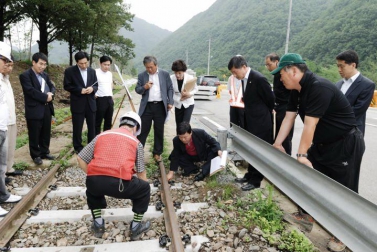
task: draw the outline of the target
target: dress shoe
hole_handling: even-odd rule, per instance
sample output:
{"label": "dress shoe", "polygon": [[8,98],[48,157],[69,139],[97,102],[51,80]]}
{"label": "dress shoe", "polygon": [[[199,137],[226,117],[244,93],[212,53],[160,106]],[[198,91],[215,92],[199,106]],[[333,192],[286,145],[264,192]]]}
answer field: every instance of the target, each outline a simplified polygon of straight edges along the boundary
{"label": "dress shoe", "polygon": [[42,159],[53,160],[55,159],[55,157],[49,154],[45,154],[47,155],[42,155],[41,157]]}
{"label": "dress shoe", "polygon": [[18,176],[23,175],[23,171],[21,170],[15,170],[11,172],[7,172],[6,175],[7,176]]}
{"label": "dress shoe", "polygon": [[247,179],[243,177],[244,178],[237,178],[236,177],[235,182],[240,183],[245,183],[249,180]]}
{"label": "dress shoe", "polygon": [[259,187],[255,187],[252,183],[248,183],[244,185],[240,188],[244,191],[249,191],[257,188]]}
{"label": "dress shoe", "polygon": [[10,197],[6,200],[1,203],[14,203],[19,202],[22,198],[21,196],[15,195],[10,194]]}
{"label": "dress shoe", "polygon": [[194,179],[194,181],[203,181],[205,177],[201,172],[200,174],[196,175]]}
{"label": "dress shoe", "polygon": [[7,185],[11,184],[9,183],[14,179],[7,177],[5,177],[5,184]]}
{"label": "dress shoe", "polygon": [[0,217],[2,217],[7,216],[5,215],[9,212],[1,207],[0,208]]}
{"label": "dress shoe", "polygon": [[43,163],[42,159],[39,157],[37,157],[33,159],[33,162],[37,165],[42,165]]}

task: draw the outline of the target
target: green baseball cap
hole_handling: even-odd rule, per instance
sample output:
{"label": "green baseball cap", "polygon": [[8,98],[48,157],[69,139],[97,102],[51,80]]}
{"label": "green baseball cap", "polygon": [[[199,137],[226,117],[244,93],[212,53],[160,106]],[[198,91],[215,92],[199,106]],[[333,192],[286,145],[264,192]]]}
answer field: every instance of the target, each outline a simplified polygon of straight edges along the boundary
{"label": "green baseball cap", "polygon": [[293,53],[288,53],[284,55],[283,55],[280,60],[277,68],[274,70],[270,72],[273,76],[274,75],[280,72],[280,70],[286,66],[290,65],[299,64],[305,64],[305,62],[302,58],[301,55]]}

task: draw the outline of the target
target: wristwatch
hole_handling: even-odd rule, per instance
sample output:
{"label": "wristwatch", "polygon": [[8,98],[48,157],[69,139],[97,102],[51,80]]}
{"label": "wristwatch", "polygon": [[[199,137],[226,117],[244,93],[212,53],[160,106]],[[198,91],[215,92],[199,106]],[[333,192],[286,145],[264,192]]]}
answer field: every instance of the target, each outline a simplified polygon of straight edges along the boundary
{"label": "wristwatch", "polygon": [[303,157],[307,158],[308,156],[308,154],[298,154],[300,153],[296,154],[296,157]]}

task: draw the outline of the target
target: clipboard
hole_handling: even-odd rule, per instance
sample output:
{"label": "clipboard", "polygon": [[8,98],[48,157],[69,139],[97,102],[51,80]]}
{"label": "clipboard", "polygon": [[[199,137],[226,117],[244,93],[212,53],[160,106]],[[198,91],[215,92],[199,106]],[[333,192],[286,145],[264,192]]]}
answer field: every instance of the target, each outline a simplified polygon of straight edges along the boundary
{"label": "clipboard", "polygon": [[211,160],[210,172],[210,176],[214,175],[214,174],[223,170],[226,168],[227,158],[227,151],[222,151],[222,155],[221,157],[217,156]]}
{"label": "clipboard", "polygon": [[184,88],[185,91],[186,89],[186,92],[189,92],[193,90],[196,84],[196,78],[193,78],[189,80],[185,83]]}

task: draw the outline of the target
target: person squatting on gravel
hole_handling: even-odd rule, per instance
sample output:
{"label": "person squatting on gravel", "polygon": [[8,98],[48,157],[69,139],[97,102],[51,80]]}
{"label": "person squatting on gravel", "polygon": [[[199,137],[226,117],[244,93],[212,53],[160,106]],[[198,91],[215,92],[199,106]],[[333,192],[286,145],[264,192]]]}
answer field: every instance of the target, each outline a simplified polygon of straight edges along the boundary
{"label": "person squatting on gravel", "polygon": [[104,220],[101,216],[101,210],[107,207],[105,196],[109,196],[120,199],[131,199],[133,206],[134,218],[130,225],[131,240],[136,240],[151,227],[150,221],[142,222],[143,215],[147,211],[150,199],[150,186],[147,179],[144,164],[144,155],[143,146],[136,137],[141,132],[141,120],[138,114],[134,112],[126,112],[120,119],[120,123],[119,128],[106,131],[97,136],[79,153],[77,158],[79,165],[87,175],[86,184],[87,188],[86,192],[88,205],[93,215],[93,221],[92,230],[97,238],[101,238],[105,230],[105,225]]}
{"label": "person squatting on gravel", "polygon": [[[220,144],[216,141],[217,140],[201,129],[192,129],[190,123],[183,121],[185,122],[180,123],[177,129],[177,136],[173,140],[173,149],[169,157],[170,163],[170,170],[167,175],[167,179],[170,180],[174,177],[174,174],[180,166],[184,171],[183,176],[191,176],[189,175],[199,173],[195,176],[194,181],[203,181],[205,177],[210,174],[210,170],[211,160],[217,156],[222,156]],[[201,168],[201,173],[199,168],[195,163],[199,162],[204,162]]]}

